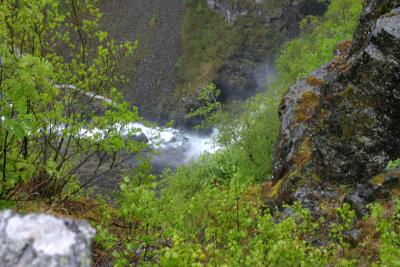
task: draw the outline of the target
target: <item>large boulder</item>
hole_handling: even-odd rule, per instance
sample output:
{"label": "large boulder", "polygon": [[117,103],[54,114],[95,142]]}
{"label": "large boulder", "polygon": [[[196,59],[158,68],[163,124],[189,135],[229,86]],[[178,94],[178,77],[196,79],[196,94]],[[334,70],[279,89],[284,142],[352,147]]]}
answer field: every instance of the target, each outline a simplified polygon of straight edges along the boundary
{"label": "large boulder", "polygon": [[340,45],[339,54],[334,61],[318,70],[305,80],[299,82],[288,90],[282,101],[280,112],[282,124],[274,162],[274,184],[266,194],[266,198],[276,198],[288,196],[296,190],[296,185],[301,181],[327,181],[342,184],[361,184],[383,171],[389,160],[400,158],[400,0],[369,0],[360,19],[360,23],[351,46],[347,42]]}
{"label": "large boulder", "polygon": [[56,218],[52,216],[40,214],[19,215],[9,210],[0,212],[0,266],[5,267],[91,267],[91,253],[90,244],[95,232],[87,223],[66,219]]}

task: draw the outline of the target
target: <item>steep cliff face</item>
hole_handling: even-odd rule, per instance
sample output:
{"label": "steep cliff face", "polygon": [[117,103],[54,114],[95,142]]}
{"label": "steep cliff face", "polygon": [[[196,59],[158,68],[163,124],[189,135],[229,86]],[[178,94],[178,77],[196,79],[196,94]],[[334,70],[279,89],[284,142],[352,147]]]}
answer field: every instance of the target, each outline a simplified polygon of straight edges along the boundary
{"label": "steep cliff face", "polygon": [[325,1],[311,0],[301,1],[285,0],[287,1],[267,0],[247,0],[243,1],[221,0],[208,0],[207,5],[223,16],[232,25],[239,31],[247,36],[243,41],[239,50],[231,57],[226,62],[219,70],[215,82],[222,92],[222,95],[225,100],[236,99],[245,99],[257,92],[265,90],[266,82],[266,77],[273,74],[272,62],[274,61],[274,56],[284,42],[298,35],[299,31],[299,24],[307,15],[320,15],[324,13],[327,6]]}
{"label": "steep cliff face", "polygon": [[231,24],[233,24],[242,16],[248,15],[254,12],[263,19],[264,23],[269,24],[274,20],[281,20],[286,19],[289,21],[294,19],[292,29],[296,31],[298,30],[297,24],[299,19],[301,19],[305,14],[314,15],[319,15],[326,7],[328,1],[304,0],[285,0],[281,1],[273,0],[246,0],[242,1],[234,0],[207,0],[207,5],[222,15]]}
{"label": "steep cliff face", "polygon": [[346,42],[339,45],[337,55],[334,60],[288,90],[282,101],[280,112],[282,124],[274,162],[274,184],[266,193],[266,198],[287,198],[303,183],[319,184],[325,182],[342,183],[365,183],[369,179],[383,171],[388,161],[400,157],[400,0],[369,0],[366,6],[352,44]]}
{"label": "steep cliff face", "polygon": [[103,28],[114,38],[120,41],[138,41],[138,48],[132,57],[125,60],[122,72],[130,80],[124,87],[125,99],[139,108],[141,115],[148,119],[164,121],[172,119],[171,115],[176,108],[177,102],[173,98],[175,92],[177,75],[175,65],[180,55],[181,39],[181,26],[184,8],[181,0],[105,0],[100,3],[103,14],[102,21]]}
{"label": "steep cliff face", "polygon": [[[207,77],[192,77],[182,88],[178,88],[182,79],[177,68],[177,64],[182,56],[182,48],[184,40],[182,33],[184,14],[188,12],[181,0],[105,0],[100,2],[103,13],[102,22],[103,28],[109,32],[112,37],[120,41],[138,41],[139,47],[133,57],[125,59],[122,72],[130,81],[123,87],[126,99],[134,105],[138,106],[141,113],[147,119],[165,122],[171,119],[184,123],[183,119],[188,111],[184,107],[196,105],[197,101],[195,92],[213,79],[222,91],[222,100],[228,101],[232,99],[245,99],[257,92],[265,89],[266,76],[271,73],[271,63],[274,55],[285,41],[292,37],[297,35],[299,22],[307,15],[318,15],[325,11],[326,5],[317,0],[296,1],[264,0],[246,0],[242,1],[222,0],[200,0],[192,2],[196,13],[198,4],[214,9],[230,23],[233,31],[238,35],[235,45],[230,44],[230,40],[225,36],[221,36],[219,41],[226,43],[227,50],[234,50],[227,58],[215,60],[211,59],[202,64],[191,64],[189,68],[199,68],[198,75]],[[200,41],[191,39],[187,46],[200,45],[210,47],[216,46],[215,41],[204,44]],[[201,29],[211,25],[201,25],[206,21],[195,21]],[[203,39],[207,39],[210,32],[206,32]],[[212,65],[209,61],[218,61],[217,65]],[[211,69],[212,74],[206,74]]]}
{"label": "steep cliff face", "polygon": [[[219,0],[207,0],[207,5],[211,8],[217,11],[223,15],[230,24],[232,24],[236,21],[239,16],[241,16],[245,15],[249,13],[249,10],[237,4],[233,4],[229,1],[227,0],[223,1]],[[252,3],[256,1],[251,0],[250,3]]]}

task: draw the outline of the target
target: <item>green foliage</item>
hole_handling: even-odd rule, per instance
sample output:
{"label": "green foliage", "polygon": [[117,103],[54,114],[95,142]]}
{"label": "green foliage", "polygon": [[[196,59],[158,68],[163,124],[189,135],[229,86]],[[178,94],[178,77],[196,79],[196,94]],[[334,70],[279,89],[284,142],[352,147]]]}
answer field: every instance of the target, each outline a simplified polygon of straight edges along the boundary
{"label": "green foliage", "polygon": [[390,217],[385,216],[385,210],[381,205],[377,204],[373,205],[371,209],[372,216],[378,220],[378,229],[380,234],[380,238],[382,243],[380,248],[380,252],[381,266],[400,266],[400,202],[398,199],[392,212]]}
{"label": "green foliage", "polygon": [[[166,216],[164,227],[171,228],[173,243],[172,248],[165,248],[161,261],[162,266],[185,266],[193,264],[197,265],[224,266],[293,266],[302,262],[301,266],[323,266],[327,259],[319,249],[314,249],[308,244],[300,239],[300,235],[312,233],[310,225],[312,220],[310,214],[298,206],[294,209],[296,216],[288,218],[277,224],[272,216],[267,212],[263,213],[260,207],[262,201],[258,198],[259,192],[257,187],[249,189],[239,176],[234,176],[229,184],[216,186],[205,185],[202,190],[185,197],[176,197],[172,192],[162,196],[162,204],[170,208],[159,215]],[[299,231],[300,227],[304,231]]]}
{"label": "green foliage", "polygon": [[235,52],[239,44],[240,36],[225,20],[213,11],[207,8],[205,1],[201,0],[195,0],[193,1],[185,1],[186,11],[183,19],[182,30],[182,55],[177,64],[177,69],[179,80],[180,93],[186,96],[212,81],[217,70],[223,64],[225,60]]}
{"label": "green foliage", "polygon": [[[161,223],[159,214],[160,200],[157,195],[158,184],[150,173],[151,168],[148,161],[138,166],[132,176],[125,176],[121,182],[120,187],[120,193],[117,199],[116,205],[119,209],[113,210],[106,206],[100,206],[100,211],[102,220],[96,227],[98,232],[96,236],[96,242],[114,259],[114,266],[126,266],[133,262],[142,263],[142,266],[147,261],[155,261],[154,256],[154,248],[160,240],[160,227]],[[121,238],[110,232],[109,229],[112,229],[116,218],[123,222],[122,229],[125,229],[125,235]],[[140,251],[137,253],[132,253],[135,251]]]}
{"label": "green foliage", "polygon": [[388,166],[387,164],[386,170],[393,170],[400,167],[400,159],[396,159],[398,160],[389,161]]}
{"label": "green foliage", "polygon": [[135,175],[124,177],[121,183],[120,188],[119,206],[119,210],[124,221],[132,227],[132,224],[145,221],[152,226],[156,225],[158,219],[152,217],[156,212],[152,203],[157,202],[157,197],[155,183],[155,177],[150,174],[151,168],[147,165],[148,163],[138,167],[135,171]]}
{"label": "green foliage", "polygon": [[[329,215],[329,218],[317,217],[298,203],[284,206],[284,211],[290,211],[289,215],[271,214],[260,198],[260,185],[254,185],[238,173],[237,169],[225,153],[221,152],[214,155],[206,155],[201,160],[179,168],[176,173],[170,171],[165,173],[161,182],[154,182],[151,176],[146,180],[146,172],[137,171],[142,178],[124,179],[121,186],[122,194],[118,204],[118,212],[128,225],[128,231],[117,244],[115,236],[99,228],[99,239],[104,245],[113,244],[111,250],[117,266],[134,262],[142,266],[270,266],[356,266],[358,255],[351,253],[351,247],[346,241],[344,233],[354,227],[355,213],[347,203],[336,209],[336,214]],[[383,266],[397,266],[399,205],[390,217],[384,216],[383,209],[374,208],[373,215],[377,218],[382,243],[380,260]],[[316,246],[311,240],[322,240],[321,245]],[[141,250],[140,256],[131,252]]]}
{"label": "green foliage", "polygon": [[[231,154],[234,159],[236,167],[241,174],[250,178],[254,181],[263,181],[270,178],[272,171],[272,161],[274,145],[277,137],[280,124],[276,106],[277,98],[271,95],[267,97],[264,95],[259,95],[251,99],[244,104],[234,103],[230,106],[225,107],[225,111],[220,113],[215,116],[214,121],[217,122],[220,133],[218,140],[226,149],[227,153]],[[240,111],[245,109],[245,113]]]}
{"label": "green foliage", "polygon": [[344,237],[343,235],[345,231],[347,231],[351,230],[354,222],[355,216],[355,212],[353,211],[348,203],[344,203],[342,207],[337,209],[337,214],[338,214],[341,221],[340,223],[336,224],[333,225],[331,231],[331,236],[338,241],[340,246],[342,247],[346,247],[347,245],[345,241],[344,242]]}
{"label": "green foliage", "polygon": [[[134,43],[124,43],[118,44],[99,28],[100,13],[95,0],[74,0],[70,1],[42,0],[35,1],[29,0],[16,1],[5,0],[0,3],[0,116],[1,120],[0,129],[0,197],[7,200],[15,197],[21,187],[29,188],[27,193],[28,197],[37,196],[46,197],[67,198],[77,193],[98,175],[122,163],[123,152],[137,153],[145,147],[133,141],[127,141],[123,135],[126,125],[140,119],[137,111],[124,102],[116,87],[123,79],[117,75],[115,71],[119,58],[131,54],[136,47]],[[97,164],[83,185],[79,186],[77,176],[80,171],[93,162]],[[135,133],[132,131],[127,133],[127,137]],[[99,100],[99,96],[103,97],[107,100]]]}
{"label": "green foliage", "polygon": [[300,79],[304,78],[313,71],[332,59],[334,50],[337,44],[341,41],[351,39],[357,25],[359,16],[362,9],[362,0],[332,0],[327,11],[322,19],[311,17],[306,18],[302,23],[302,33],[300,37],[287,43],[284,47],[276,62],[277,71],[279,76],[276,86],[283,89],[290,86]]}
{"label": "green foliage", "polygon": [[221,92],[212,82],[202,88],[199,93],[198,100],[200,106],[196,109],[192,109],[187,115],[188,118],[198,118],[202,119],[203,123],[197,127],[205,127],[208,125],[213,125],[213,118],[215,113],[221,109],[221,104],[218,100]]}

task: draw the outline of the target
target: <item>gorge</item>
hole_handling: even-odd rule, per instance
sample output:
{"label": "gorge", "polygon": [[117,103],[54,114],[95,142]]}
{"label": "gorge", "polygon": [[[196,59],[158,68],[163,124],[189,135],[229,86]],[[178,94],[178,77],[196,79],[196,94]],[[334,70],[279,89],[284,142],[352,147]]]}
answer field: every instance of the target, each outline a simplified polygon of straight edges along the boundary
{"label": "gorge", "polygon": [[[275,75],[273,62],[280,45],[285,41],[298,36],[300,20],[309,15],[322,15],[326,8],[326,3],[311,0],[298,2],[294,1],[248,1],[233,3],[226,1],[194,1],[185,3],[180,0],[174,1],[121,1],[109,0],[100,2],[103,13],[102,26],[116,41],[138,41],[138,48],[133,55],[125,59],[121,71],[129,80],[123,87],[125,99],[139,108],[139,112],[144,118],[162,125],[170,120],[174,121],[175,129],[170,128],[164,129],[135,124],[148,139],[154,138],[153,143],[159,143],[160,155],[156,157],[153,163],[157,173],[168,167],[175,167],[199,157],[202,152],[215,152],[215,129],[209,133],[196,133],[192,128],[199,120],[186,117],[193,107],[203,104],[197,100],[199,90],[209,82],[214,82],[221,92],[221,101],[225,103],[235,100],[246,100],[256,93],[265,91],[268,83]],[[228,31],[238,31],[239,36],[250,30],[240,46],[227,43],[223,45],[232,45],[234,49],[229,57],[223,58],[220,63],[212,62],[212,73],[206,78],[189,85],[194,88],[185,89],[186,93],[182,94],[181,74],[177,68],[177,63],[182,60],[185,39],[182,35],[188,34],[184,30],[185,17],[194,7],[202,6],[202,10],[195,11],[220,18],[216,23],[227,24]],[[214,27],[213,23],[205,20],[198,22]],[[212,39],[204,45],[212,46]],[[201,69],[201,62],[195,68]],[[155,142],[155,136],[162,137]],[[241,18],[245,22],[237,22]],[[200,24],[199,27],[208,27]]]}
{"label": "gorge", "polygon": [[7,266],[37,266],[46,262],[59,266],[178,266],[400,266],[400,0],[28,0],[5,0],[0,2],[0,210],[0,259]]}
{"label": "gorge", "polygon": [[[269,81],[275,77],[274,62],[279,47],[286,41],[298,35],[300,22],[308,15],[322,15],[326,9],[327,3],[314,0],[300,1],[244,1],[240,2],[218,1],[136,1],[122,1],[108,0],[101,3],[103,13],[102,22],[103,28],[119,41],[138,41],[138,49],[131,57],[124,59],[122,72],[129,80],[124,86],[124,97],[133,105],[137,106],[141,115],[148,120],[162,124],[173,120],[177,130],[167,129],[160,134],[168,136],[162,154],[176,155],[174,159],[168,158],[172,162],[168,163],[162,157],[155,160],[163,166],[156,165],[156,169],[179,166],[178,162],[184,163],[191,159],[196,158],[203,152],[216,151],[212,147],[214,134],[195,134],[191,129],[199,120],[188,118],[187,114],[193,108],[202,104],[197,99],[198,93],[207,83],[214,82],[221,93],[219,101],[225,103],[235,100],[245,100],[257,93],[265,91]],[[198,21],[200,27],[214,27],[213,23],[226,24],[227,31],[238,31],[237,35],[247,34],[245,38],[240,38],[241,45],[230,44],[222,39],[223,46],[232,46],[232,52],[218,62],[211,62],[211,72],[200,80],[181,85],[182,75],[177,66],[184,56],[186,43],[185,36],[185,17],[194,7],[198,8],[195,12],[203,13],[207,16],[221,17],[215,21]],[[145,134],[160,135],[159,129],[151,130],[144,126]],[[200,61],[192,67],[201,70],[204,63]],[[203,45],[213,46],[212,39]],[[181,141],[169,143],[171,139]],[[165,152],[166,147],[172,149]],[[188,134],[183,133],[189,130]]]}
{"label": "gorge", "polygon": [[[301,20],[309,15],[322,15],[326,8],[326,3],[317,0],[297,1],[182,1],[178,0],[160,1],[122,0],[124,1],[108,0],[101,3],[103,13],[102,24],[105,30],[118,41],[138,41],[138,50],[129,58],[124,59],[124,66],[122,71],[130,80],[124,87],[124,95],[130,103],[139,107],[140,112],[146,119],[163,123],[173,119],[177,125],[191,124],[185,120],[185,114],[197,105],[198,90],[213,81],[221,91],[221,101],[225,102],[236,99],[246,99],[258,92],[265,91],[267,76],[274,73],[273,62],[276,54],[284,42],[298,35]],[[197,59],[190,54],[201,53],[190,42],[202,42],[201,50],[214,45],[214,38],[217,38],[221,49],[231,51],[217,59],[206,58],[214,55],[203,53],[204,58]],[[185,82],[185,73],[179,68],[197,68],[194,74],[200,76]],[[226,34],[226,40],[220,36],[213,36],[217,24],[223,25],[220,34]],[[197,40],[186,39],[191,35],[188,31],[197,31]],[[189,17],[192,12],[198,13],[192,18]],[[192,19],[199,20],[192,23]],[[234,20],[228,16],[234,16]]]}

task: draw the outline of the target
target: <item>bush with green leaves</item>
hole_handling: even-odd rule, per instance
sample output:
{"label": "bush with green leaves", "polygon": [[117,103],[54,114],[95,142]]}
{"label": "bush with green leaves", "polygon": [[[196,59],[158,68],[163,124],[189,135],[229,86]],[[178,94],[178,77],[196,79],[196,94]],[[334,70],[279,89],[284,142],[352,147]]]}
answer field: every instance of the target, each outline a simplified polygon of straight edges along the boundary
{"label": "bush with green leaves", "polygon": [[220,111],[222,106],[219,101],[220,91],[214,83],[210,83],[202,88],[201,89],[197,98],[198,107],[192,108],[188,114],[186,115],[189,119],[193,118],[201,120],[201,123],[195,127],[200,128],[212,127],[214,125],[212,120],[216,112]]}
{"label": "bush with green leaves", "polygon": [[380,234],[381,245],[380,248],[380,266],[400,266],[400,200],[397,200],[392,211],[389,216],[385,214],[385,210],[382,205],[378,204],[372,205],[371,210],[372,216],[378,220],[378,230]]}
{"label": "bush with green leaves", "polygon": [[397,160],[389,161],[389,163],[387,165],[386,170],[393,170],[400,167],[400,159],[395,159]]}
{"label": "bush with green leaves", "polygon": [[[234,110],[218,114],[219,118],[214,120],[219,122],[218,126],[220,133],[218,139],[219,143],[226,148],[226,152],[232,155],[238,172],[254,181],[262,181],[270,179],[272,171],[272,164],[273,150],[278,134],[280,124],[276,106],[277,98],[271,95],[267,97],[264,95],[259,95],[248,101],[241,108],[246,112],[238,112]],[[233,103],[234,108],[238,107],[236,103]]]}
{"label": "bush with green leaves", "polygon": [[23,0],[19,1],[5,0],[0,2],[0,155],[0,197],[4,200],[12,199],[19,192],[23,191],[31,198],[38,195],[45,198],[54,197],[59,198],[71,181],[76,181],[80,171],[91,163],[91,174],[87,176],[84,183],[69,192],[64,198],[74,195],[97,177],[108,172],[125,160],[127,154],[140,152],[145,146],[125,137],[134,134],[135,130],[126,130],[125,126],[140,119],[136,109],[132,109],[128,103],[124,102],[116,87],[123,80],[115,71],[120,58],[132,53],[137,44],[132,43],[117,43],[99,28],[100,13],[95,0],[73,0],[69,1],[47,0]]}

